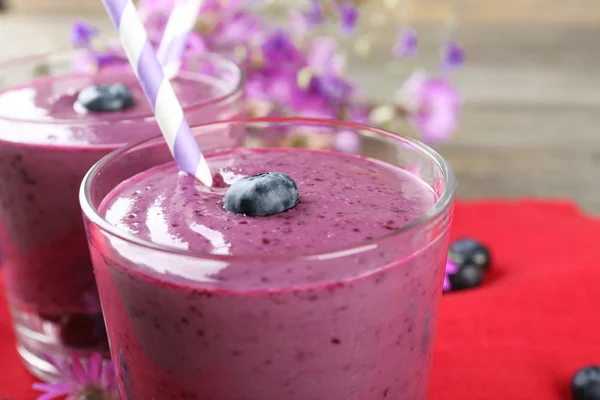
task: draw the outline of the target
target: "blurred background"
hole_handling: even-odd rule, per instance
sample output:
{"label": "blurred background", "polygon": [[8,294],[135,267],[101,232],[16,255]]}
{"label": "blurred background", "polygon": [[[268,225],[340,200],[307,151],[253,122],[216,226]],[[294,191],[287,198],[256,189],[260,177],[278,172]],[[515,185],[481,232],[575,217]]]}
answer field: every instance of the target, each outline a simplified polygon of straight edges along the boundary
{"label": "blurred background", "polygon": [[[455,168],[459,179],[459,195],[464,199],[488,197],[514,198],[525,197],[572,198],[590,212],[600,215],[600,0],[423,0],[408,2],[401,0],[362,0],[366,5],[359,32],[343,41],[348,50],[350,72],[367,90],[373,101],[389,102],[391,82],[403,80],[416,65],[391,63],[389,51],[394,42],[399,24],[408,21],[416,27],[422,37],[423,51],[417,65],[433,65],[439,57],[439,35],[452,35],[467,51],[467,63],[454,77],[454,82],[463,95],[464,105],[460,131],[451,142],[437,147]],[[112,32],[99,0],[0,0],[3,10],[0,14],[0,61],[24,54],[68,46],[68,36],[73,18],[80,17]],[[265,2],[264,12],[278,19],[293,0],[274,0]]]}

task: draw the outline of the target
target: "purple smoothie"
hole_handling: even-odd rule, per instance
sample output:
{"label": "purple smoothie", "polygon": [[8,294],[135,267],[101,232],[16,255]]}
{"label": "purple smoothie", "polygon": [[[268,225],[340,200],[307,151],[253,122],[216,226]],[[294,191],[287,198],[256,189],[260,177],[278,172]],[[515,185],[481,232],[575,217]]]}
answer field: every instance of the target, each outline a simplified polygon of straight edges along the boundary
{"label": "purple smoothie", "polygon": [[[38,78],[28,83],[0,90],[0,248],[8,297],[21,346],[33,353],[52,352],[64,346],[79,349],[106,349],[106,338],[78,200],[78,190],[83,176],[95,162],[122,144],[160,133],[134,74],[121,70],[95,74],[73,74]],[[197,75],[184,72],[172,82],[191,123],[199,124],[217,118],[238,117],[241,109],[239,92],[228,101],[217,102],[226,89],[207,79],[199,79]],[[88,112],[76,102],[79,92],[89,85],[121,83],[130,89],[134,98],[133,106],[123,111],[98,113]],[[52,336],[48,341],[50,347],[42,349],[33,338],[27,337],[27,331],[38,330]],[[205,146],[232,144],[233,136],[206,139]],[[19,327],[27,325],[27,329],[22,331]]]}
{"label": "purple smoothie", "polygon": [[179,175],[172,162],[150,169],[120,184],[104,200],[99,211],[109,223],[139,238],[173,249],[170,254],[138,246],[104,234],[94,225],[89,225],[89,239],[114,359],[119,365],[121,389],[125,399],[268,400],[424,400],[431,357],[431,345],[447,250],[446,228],[425,238],[392,234],[430,211],[437,199],[431,188],[408,172],[369,158],[300,149],[238,149],[208,156],[209,163],[229,184],[240,177],[270,171],[285,172],[297,182],[302,198],[294,209],[274,216],[252,218],[226,212],[223,207],[224,188],[208,190],[188,176]]}

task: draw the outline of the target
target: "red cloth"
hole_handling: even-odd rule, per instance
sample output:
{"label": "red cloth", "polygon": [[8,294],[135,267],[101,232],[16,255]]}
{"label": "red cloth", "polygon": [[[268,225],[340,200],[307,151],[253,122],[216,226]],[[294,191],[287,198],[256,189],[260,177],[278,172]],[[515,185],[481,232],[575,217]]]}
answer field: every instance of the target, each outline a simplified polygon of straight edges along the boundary
{"label": "red cloth", "polygon": [[[586,216],[569,202],[530,201],[457,203],[453,237],[468,236],[478,239],[489,246],[494,257],[492,269],[483,287],[470,291],[444,294],[440,316],[429,400],[569,400],[569,381],[575,370],[584,365],[600,362],[600,242],[600,222]],[[20,364],[14,348],[14,337],[10,329],[5,300],[0,295],[0,398],[15,400],[34,400],[36,393],[29,388],[34,381]]]}

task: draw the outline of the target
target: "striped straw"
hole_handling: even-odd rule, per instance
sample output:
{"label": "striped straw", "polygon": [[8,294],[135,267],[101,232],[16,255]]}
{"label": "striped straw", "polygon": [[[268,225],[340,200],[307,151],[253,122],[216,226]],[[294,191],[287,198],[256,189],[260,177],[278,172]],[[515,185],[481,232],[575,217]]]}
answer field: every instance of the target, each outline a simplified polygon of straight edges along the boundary
{"label": "striped straw", "polygon": [[212,177],[209,167],[196,142],[169,80],[165,77],[163,69],[156,56],[149,40],[145,29],[131,0],[102,0],[113,23],[119,34],[121,43],[129,61],[153,110],[160,128],[180,170],[187,172],[197,177],[201,182],[210,187],[212,186]]}
{"label": "striped straw", "polygon": [[187,39],[197,20],[199,11],[202,4],[202,0],[178,0],[170,16],[166,26],[160,46],[157,53],[158,58],[162,65],[166,76],[170,79],[176,76],[181,66],[181,61]]}

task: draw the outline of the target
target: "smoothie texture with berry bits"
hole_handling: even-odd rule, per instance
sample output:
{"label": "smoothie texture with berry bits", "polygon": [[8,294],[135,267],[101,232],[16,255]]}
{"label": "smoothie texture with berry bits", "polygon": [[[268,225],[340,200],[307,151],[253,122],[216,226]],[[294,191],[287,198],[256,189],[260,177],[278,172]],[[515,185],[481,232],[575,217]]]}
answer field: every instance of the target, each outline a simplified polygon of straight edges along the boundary
{"label": "smoothie texture with berry bits", "polygon": [[[425,400],[431,353],[431,344],[444,270],[448,235],[443,231],[424,246],[415,246],[415,236],[393,233],[423,216],[438,200],[429,186],[406,171],[378,161],[357,156],[302,149],[239,149],[206,156],[210,166],[222,176],[226,187],[208,189],[189,176],[181,175],[172,163],[157,166],[121,183],[105,198],[99,210],[107,222],[136,240],[109,235],[90,225],[89,240],[114,358],[118,366],[122,394],[128,399],[295,400]],[[268,194],[285,186],[291,189],[289,210],[274,215],[254,217],[224,209],[226,193],[243,179],[256,175]],[[247,182],[226,196],[239,196],[238,190],[248,189]],[[287,184],[286,174],[296,184]],[[154,245],[139,245],[139,239]]]}
{"label": "smoothie texture with berry bits", "polygon": [[[107,349],[102,317],[78,200],[78,190],[85,173],[101,158],[124,143],[143,139],[159,132],[141,87],[131,72],[119,71],[94,74],[77,74],[39,78],[27,84],[0,90],[0,248],[9,303],[17,326],[31,325],[17,333],[34,331],[57,332],[56,338],[48,339],[48,343],[56,341],[67,347],[78,349]],[[182,75],[172,82],[184,107],[199,104],[217,95],[212,87]],[[190,114],[191,121],[197,123],[226,111],[213,108]]]}

